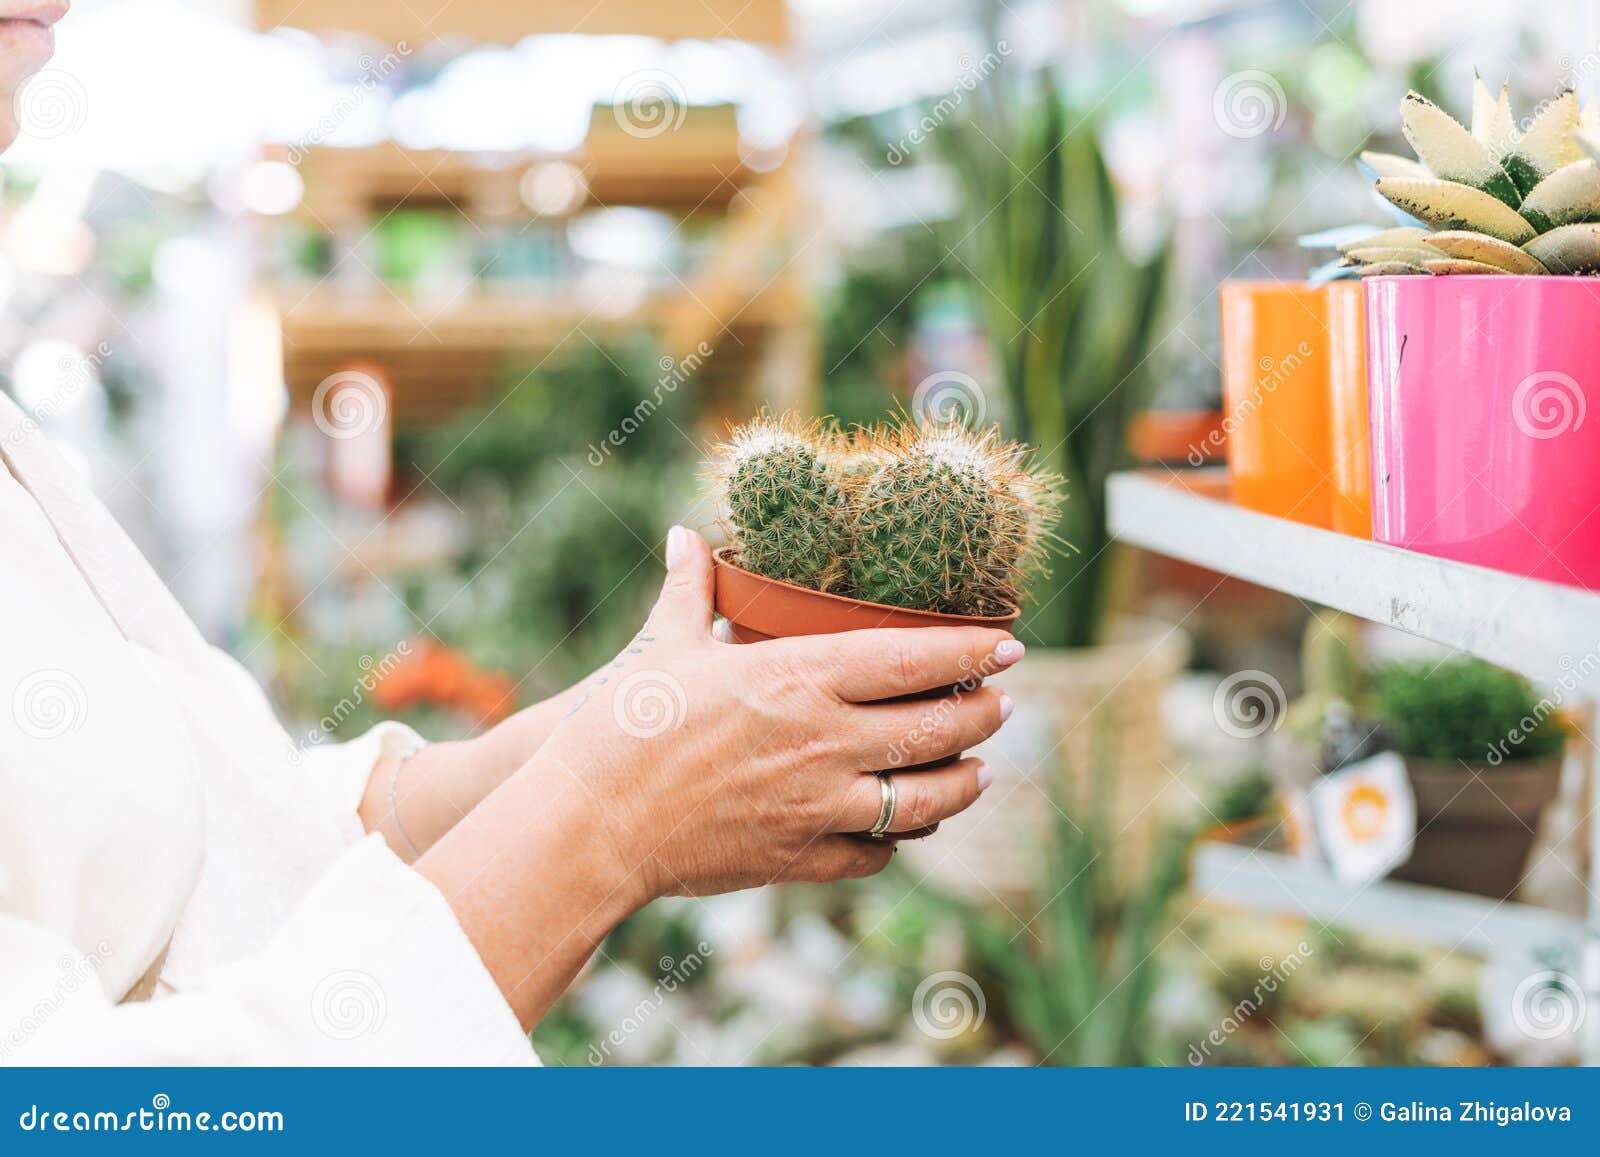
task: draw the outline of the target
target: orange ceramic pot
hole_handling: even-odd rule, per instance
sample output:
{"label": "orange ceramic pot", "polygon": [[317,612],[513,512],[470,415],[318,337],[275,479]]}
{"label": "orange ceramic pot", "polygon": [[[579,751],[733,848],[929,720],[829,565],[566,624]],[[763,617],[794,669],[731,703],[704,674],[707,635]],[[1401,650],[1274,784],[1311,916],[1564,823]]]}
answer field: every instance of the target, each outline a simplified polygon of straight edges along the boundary
{"label": "orange ceramic pot", "polygon": [[1333,493],[1328,382],[1329,348],[1326,289],[1292,282],[1229,281],[1220,286],[1223,394],[1232,498],[1239,506],[1323,528],[1332,527]]}
{"label": "orange ceramic pot", "polygon": [[1326,286],[1332,486],[1332,529],[1362,539],[1371,538],[1371,483],[1363,281],[1338,281]]}

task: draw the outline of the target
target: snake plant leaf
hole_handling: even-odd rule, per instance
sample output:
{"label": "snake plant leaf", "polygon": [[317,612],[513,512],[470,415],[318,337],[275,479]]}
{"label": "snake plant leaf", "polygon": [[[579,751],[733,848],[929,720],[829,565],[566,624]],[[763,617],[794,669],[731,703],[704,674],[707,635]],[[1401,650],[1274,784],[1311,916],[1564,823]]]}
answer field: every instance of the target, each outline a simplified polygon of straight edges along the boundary
{"label": "snake plant leaf", "polygon": [[1365,246],[1349,250],[1346,255],[1350,260],[1364,264],[1373,264],[1391,262],[1402,262],[1412,264],[1424,264],[1428,261],[1447,257],[1441,251],[1425,246],[1404,247],[1400,246]]}
{"label": "snake plant leaf", "polygon": [[1405,213],[1442,229],[1465,229],[1477,231],[1519,245],[1533,238],[1537,233],[1517,212],[1498,199],[1472,186],[1447,180],[1380,178],[1376,185],[1378,193]]}
{"label": "snake plant leaf", "polygon": [[1367,150],[1360,153],[1359,162],[1374,180],[1379,177],[1426,178],[1432,175],[1424,165],[1413,159],[1395,154]]}
{"label": "snake plant leaf", "polygon": [[1431,245],[1432,232],[1424,228],[1415,226],[1404,226],[1368,233],[1356,241],[1347,243],[1336,243],[1333,247],[1342,253],[1348,253],[1357,248],[1382,247],[1426,247]]}
{"label": "snake plant leaf", "polygon": [[1563,225],[1600,220],[1600,167],[1593,159],[1585,158],[1566,165],[1545,177],[1524,199],[1519,212],[1537,232],[1544,233]]}
{"label": "snake plant leaf", "polygon": [[1474,80],[1471,123],[1471,135],[1498,157],[1503,156],[1511,150],[1516,134],[1516,127],[1510,103],[1507,86],[1503,83],[1497,99],[1481,78],[1475,74]]}
{"label": "snake plant leaf", "polygon": [[1427,235],[1427,244],[1450,258],[1493,266],[1504,272],[1527,275],[1537,275],[1549,272],[1538,260],[1523,249],[1500,240],[1469,231],[1444,231]]}
{"label": "snake plant leaf", "polygon": [[1495,153],[1446,112],[1413,90],[1402,100],[1401,115],[1403,132],[1421,160],[1435,177],[1468,185],[1485,192],[1514,210],[1521,199],[1521,194]]}
{"label": "snake plant leaf", "polygon": [[1575,95],[1567,89],[1543,107],[1509,153],[1502,157],[1502,163],[1520,191],[1526,196],[1541,181],[1557,170],[1582,158],[1582,152],[1576,138],[1580,115]]}
{"label": "snake plant leaf", "polygon": [[1580,223],[1561,227],[1539,236],[1525,245],[1523,249],[1540,261],[1554,274],[1575,274],[1600,272],[1600,224]]}
{"label": "snake plant leaf", "polygon": [[1507,271],[1497,266],[1475,261],[1452,258],[1439,258],[1423,261],[1423,266],[1429,273],[1439,275],[1507,275]]}

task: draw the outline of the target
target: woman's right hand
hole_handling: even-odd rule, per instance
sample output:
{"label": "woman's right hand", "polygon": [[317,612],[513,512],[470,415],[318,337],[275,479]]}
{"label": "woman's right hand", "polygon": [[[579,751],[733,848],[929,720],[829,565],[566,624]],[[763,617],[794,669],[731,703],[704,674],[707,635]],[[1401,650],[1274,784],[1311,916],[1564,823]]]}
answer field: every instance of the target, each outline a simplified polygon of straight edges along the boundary
{"label": "woman's right hand", "polygon": [[[888,864],[895,844],[852,836],[873,826],[881,807],[881,788],[873,772],[947,759],[993,735],[1010,714],[1010,699],[980,680],[1020,659],[1024,648],[1003,631],[976,628],[880,629],[734,645],[712,639],[713,573],[711,554],[698,534],[676,527],[668,539],[666,586],[645,627],[614,663],[589,678],[576,706],[539,752],[540,774],[565,776],[591,795],[594,833],[607,839],[638,904],[662,894],[706,894],[783,881],[822,881],[873,874]],[[977,760],[964,759],[933,769],[895,771],[896,807],[891,833],[913,833],[970,807],[993,777]],[[954,692],[930,700],[901,698],[951,686]]]}

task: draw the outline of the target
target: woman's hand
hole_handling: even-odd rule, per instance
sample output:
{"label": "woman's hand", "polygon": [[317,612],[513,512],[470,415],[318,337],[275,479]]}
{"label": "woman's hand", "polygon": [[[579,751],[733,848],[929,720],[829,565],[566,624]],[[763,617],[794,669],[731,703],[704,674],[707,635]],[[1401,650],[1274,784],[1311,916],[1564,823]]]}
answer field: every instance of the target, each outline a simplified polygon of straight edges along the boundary
{"label": "woman's hand", "polygon": [[[650,900],[667,893],[710,893],[788,880],[820,881],[868,875],[886,866],[895,845],[854,835],[874,825],[882,802],[875,770],[897,766],[894,832],[911,833],[966,809],[991,780],[977,760],[966,759],[923,771],[910,767],[948,758],[992,735],[1010,714],[1010,700],[980,679],[1019,660],[1023,647],[1004,632],[978,629],[870,630],[734,646],[711,639],[713,564],[701,538],[676,527],[669,539],[667,585],[645,628],[616,660],[577,688],[566,716],[531,760],[426,852],[416,866],[448,899],[486,966],[525,1024],[537,1022],[615,923]],[[938,699],[900,699],[943,688],[954,688]]]}
{"label": "woman's hand", "polygon": [[[947,759],[991,736],[1011,713],[1006,695],[980,684],[982,676],[1014,663],[1023,649],[1005,632],[973,628],[860,631],[732,646],[712,639],[713,560],[700,536],[677,527],[670,538],[667,586],[644,629],[616,661],[586,682],[568,718],[540,751],[541,774],[566,776],[592,794],[596,826],[610,839],[640,901],[664,894],[703,894],[790,880],[821,881],[872,874],[888,864],[894,844],[851,836],[872,827],[879,814],[882,789],[871,772]],[[928,771],[897,771],[894,832],[911,833],[960,812],[973,803],[992,777],[970,758]],[[892,700],[959,684],[952,694],[936,699]]]}

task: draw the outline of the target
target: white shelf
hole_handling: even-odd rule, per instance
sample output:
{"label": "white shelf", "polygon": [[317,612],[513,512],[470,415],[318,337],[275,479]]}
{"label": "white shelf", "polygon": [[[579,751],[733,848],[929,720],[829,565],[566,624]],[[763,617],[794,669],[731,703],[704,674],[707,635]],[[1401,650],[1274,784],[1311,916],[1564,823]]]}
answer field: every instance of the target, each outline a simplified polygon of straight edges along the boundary
{"label": "white shelf", "polygon": [[1532,953],[1555,944],[1579,944],[1585,927],[1579,918],[1526,904],[1495,901],[1467,893],[1388,880],[1355,887],[1337,881],[1324,867],[1284,854],[1207,841],[1197,845],[1192,863],[1194,889],[1207,900],[1260,912],[1296,915],[1329,925],[1401,937],[1487,958],[1504,952]]}
{"label": "white shelf", "polygon": [[[1518,671],[1544,689],[1551,686],[1600,645],[1600,594],[1424,555],[1242,509],[1225,500],[1193,493],[1175,475],[1131,472],[1114,475],[1107,486],[1111,534],[1122,541],[1400,629]],[[1203,470],[1181,476],[1213,480],[1221,471]]]}

